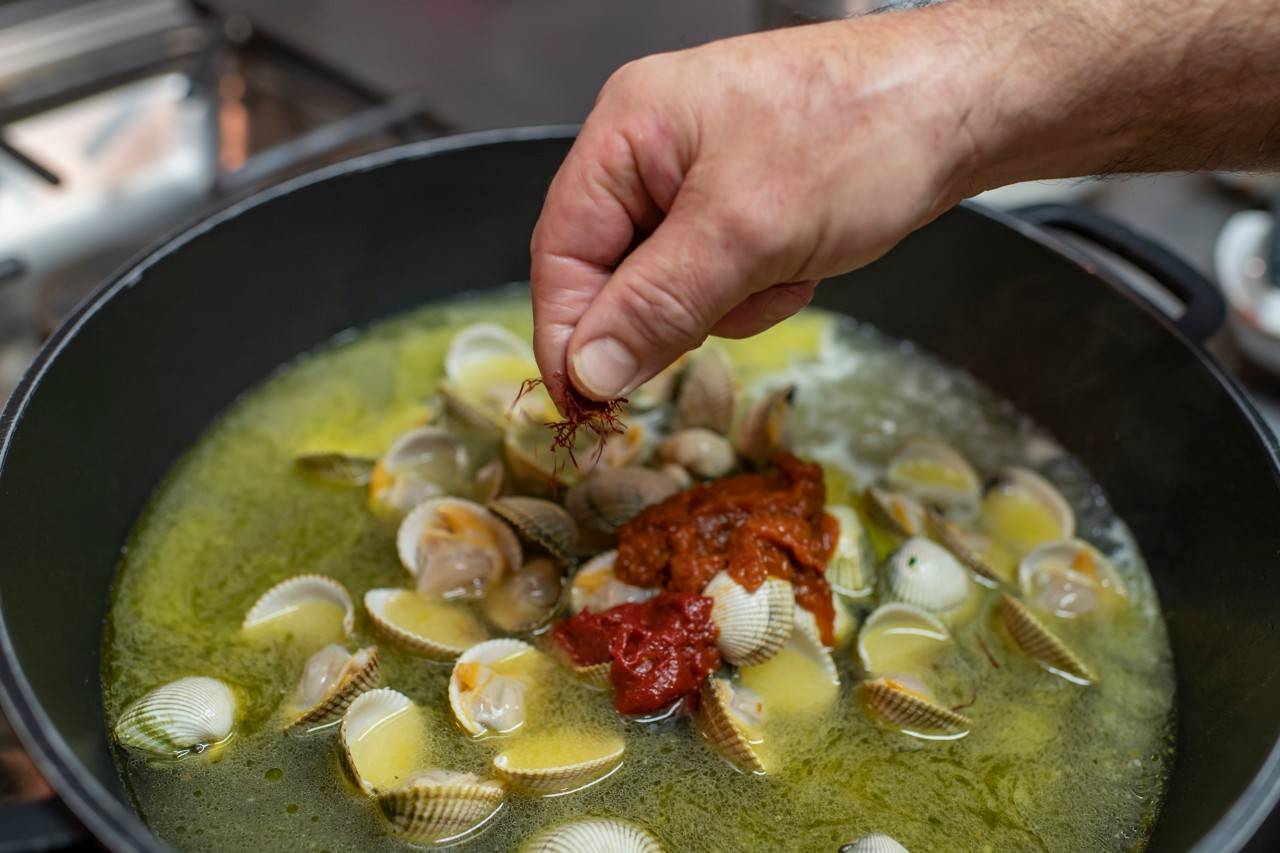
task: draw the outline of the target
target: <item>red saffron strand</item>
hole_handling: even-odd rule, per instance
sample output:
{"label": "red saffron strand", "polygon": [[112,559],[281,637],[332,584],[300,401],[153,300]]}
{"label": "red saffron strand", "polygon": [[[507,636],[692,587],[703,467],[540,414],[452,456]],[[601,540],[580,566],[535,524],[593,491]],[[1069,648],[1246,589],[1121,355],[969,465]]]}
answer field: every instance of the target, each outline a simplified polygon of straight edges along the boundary
{"label": "red saffron strand", "polygon": [[579,467],[574,451],[575,439],[579,429],[586,428],[598,439],[591,465],[598,463],[608,436],[625,434],[626,427],[620,418],[620,409],[627,401],[624,397],[605,401],[597,401],[586,397],[577,390],[563,371],[548,373],[545,383],[541,378],[526,379],[512,404],[513,408],[527,394],[540,385],[544,385],[553,400],[557,402],[564,416],[562,420],[545,424],[552,432],[551,453],[561,448],[566,451],[575,469]]}

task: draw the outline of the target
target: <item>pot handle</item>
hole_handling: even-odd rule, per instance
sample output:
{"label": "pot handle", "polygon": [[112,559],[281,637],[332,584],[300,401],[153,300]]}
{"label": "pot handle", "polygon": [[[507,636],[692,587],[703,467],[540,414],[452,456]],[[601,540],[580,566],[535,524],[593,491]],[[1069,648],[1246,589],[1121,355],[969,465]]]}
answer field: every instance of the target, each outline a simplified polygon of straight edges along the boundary
{"label": "pot handle", "polygon": [[[1175,326],[1190,340],[1201,344],[1220,328],[1226,315],[1226,306],[1221,292],[1208,278],[1166,247],[1118,222],[1081,206],[1061,204],[1037,204],[1017,209],[1014,214],[1036,225],[1065,231],[1099,246],[1144,272],[1183,303],[1184,311],[1180,317],[1170,318]],[[1165,313],[1142,294],[1130,288],[1130,292]]]}

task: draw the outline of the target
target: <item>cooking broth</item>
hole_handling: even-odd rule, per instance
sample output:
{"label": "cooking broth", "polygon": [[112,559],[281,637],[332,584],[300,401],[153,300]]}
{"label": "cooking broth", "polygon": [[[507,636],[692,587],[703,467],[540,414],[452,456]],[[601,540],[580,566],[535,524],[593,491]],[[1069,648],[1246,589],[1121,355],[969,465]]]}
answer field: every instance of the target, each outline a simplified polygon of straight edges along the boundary
{"label": "cooking broth", "polygon": [[[842,683],[832,707],[813,713],[800,697],[769,719],[769,750],[778,767],[763,777],[742,774],[706,743],[686,715],[646,724],[621,721],[605,693],[555,667],[538,693],[536,718],[547,728],[621,732],[627,745],[623,765],[600,782],[568,795],[540,798],[510,793],[498,814],[457,850],[513,850],[538,830],[576,816],[616,816],[648,828],[669,851],[832,850],[869,832],[889,833],[912,851],[1140,850],[1158,809],[1171,755],[1174,677],[1167,637],[1149,575],[1131,535],[1084,468],[1041,430],[967,376],[865,326],[812,309],[755,339],[723,342],[745,389],[795,382],[795,453],[824,465],[829,502],[854,503],[908,436],[937,435],[962,452],[985,477],[1011,464],[1031,466],[1053,482],[1075,510],[1078,534],[1111,558],[1127,591],[1126,606],[1085,619],[1055,621],[1052,626],[1101,676],[1086,688],[1042,669],[1011,647],[994,624],[998,592],[984,589],[970,617],[950,626],[955,638],[930,662],[930,681],[940,701],[973,719],[967,737],[927,740],[875,725],[852,697],[861,675],[848,643],[833,652]],[[526,337],[531,333],[527,288],[422,308],[334,342],[290,364],[236,402],[174,467],[136,526],[120,567],[104,639],[104,703],[109,723],[144,692],[184,675],[212,675],[236,687],[241,705],[233,738],[203,754],[162,761],[119,752],[120,770],[139,812],[160,838],[182,850],[404,850],[374,806],[342,773],[332,728],[303,737],[284,737],[277,710],[293,692],[304,661],[325,639],[273,634],[246,638],[239,627],[246,610],[271,584],[302,572],[328,575],[344,584],[358,603],[367,589],[408,585],[395,549],[395,527],[369,513],[364,492],[323,487],[299,475],[293,463],[298,454],[337,451],[376,457],[399,433],[423,419],[452,335],[474,321],[497,322]],[[451,665],[406,655],[374,635],[362,612],[347,647],[379,646],[383,683],[413,698],[425,723],[420,749],[435,766],[485,776],[502,740],[470,740],[453,723],[446,695]],[[884,530],[871,530],[880,558],[896,543]],[[777,666],[752,678],[786,678]],[[849,608],[861,618],[872,608],[865,601]]]}

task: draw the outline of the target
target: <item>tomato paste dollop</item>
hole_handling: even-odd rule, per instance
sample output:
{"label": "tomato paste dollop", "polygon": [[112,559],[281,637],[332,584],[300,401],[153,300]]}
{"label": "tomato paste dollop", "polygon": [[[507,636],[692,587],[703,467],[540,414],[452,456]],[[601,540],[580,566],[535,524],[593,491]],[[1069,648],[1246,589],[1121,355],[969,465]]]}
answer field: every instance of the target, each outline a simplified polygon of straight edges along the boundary
{"label": "tomato paste dollop", "polygon": [[679,698],[697,692],[708,673],[719,667],[720,659],[716,644],[717,630],[711,619],[712,599],[698,595],[664,592],[644,602],[623,604],[599,613],[582,611],[557,625],[553,636],[577,666],[587,666],[612,661],[610,672],[616,710],[625,714],[643,714],[659,710]]}
{"label": "tomato paste dollop", "polygon": [[661,586],[674,592],[697,593],[722,569],[749,591],[755,591],[769,575],[791,581],[798,604],[814,614],[824,643],[831,644],[834,614],[830,587],[824,573],[839,532],[838,522],[824,512],[825,489],[821,467],[785,453],[776,456],[767,472],[737,475],[697,485],[648,508],[620,528],[614,572],[625,583],[644,587]]}

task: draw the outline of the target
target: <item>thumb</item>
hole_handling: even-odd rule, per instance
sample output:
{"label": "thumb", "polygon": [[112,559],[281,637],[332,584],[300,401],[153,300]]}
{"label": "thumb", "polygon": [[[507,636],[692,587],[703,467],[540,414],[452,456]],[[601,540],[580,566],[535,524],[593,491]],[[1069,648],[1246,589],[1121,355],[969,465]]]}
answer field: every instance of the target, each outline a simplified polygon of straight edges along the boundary
{"label": "thumb", "polygon": [[682,214],[677,205],[659,227],[618,266],[576,325],[568,347],[568,369],[574,384],[590,397],[604,400],[626,395],[684,353],[700,345],[722,317],[757,290],[763,290],[770,283],[750,281],[748,251],[729,252],[723,232],[717,234],[707,223],[712,217]]}

